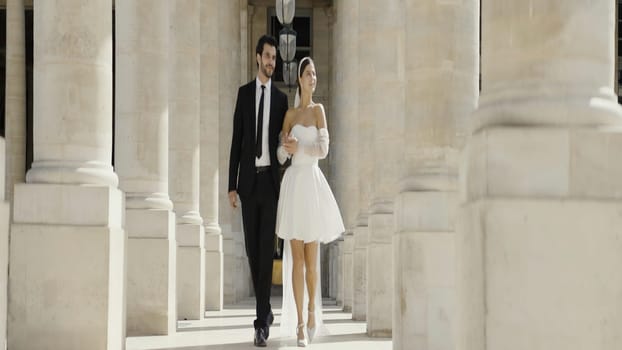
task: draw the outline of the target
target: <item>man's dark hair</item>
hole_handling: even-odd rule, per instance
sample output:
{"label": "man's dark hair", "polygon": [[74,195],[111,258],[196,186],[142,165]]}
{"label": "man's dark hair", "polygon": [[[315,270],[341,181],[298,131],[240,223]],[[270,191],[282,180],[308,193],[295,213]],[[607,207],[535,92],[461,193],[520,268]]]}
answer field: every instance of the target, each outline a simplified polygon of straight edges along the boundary
{"label": "man's dark hair", "polygon": [[258,41],[256,48],[256,54],[258,54],[262,57],[264,45],[267,44],[276,48],[277,48],[277,42],[275,38],[271,36],[267,35],[263,35]]}

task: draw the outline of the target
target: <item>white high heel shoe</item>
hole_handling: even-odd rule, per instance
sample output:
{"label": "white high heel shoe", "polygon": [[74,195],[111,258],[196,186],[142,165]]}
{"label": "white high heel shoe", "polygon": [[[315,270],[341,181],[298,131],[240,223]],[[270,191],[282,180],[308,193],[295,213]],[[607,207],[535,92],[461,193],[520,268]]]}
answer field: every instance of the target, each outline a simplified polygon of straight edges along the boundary
{"label": "white high heel shoe", "polygon": [[300,323],[302,324],[298,324],[297,329],[297,336],[299,332],[302,332],[303,336],[303,338],[301,339],[297,339],[297,346],[300,347],[306,347],[307,345],[307,340],[308,339],[304,338],[304,323]]}
{"label": "white high heel shoe", "polygon": [[[315,334],[316,329],[315,325],[313,328],[307,327],[307,332],[309,340],[308,340],[310,344],[312,342]],[[309,314],[313,314],[315,316],[314,311],[309,311]],[[315,319],[315,317],[313,318]]]}
{"label": "white high heel shoe", "polygon": [[308,335],[309,341],[310,344],[313,340],[315,334],[316,328],[314,327],[312,328],[307,328]]}

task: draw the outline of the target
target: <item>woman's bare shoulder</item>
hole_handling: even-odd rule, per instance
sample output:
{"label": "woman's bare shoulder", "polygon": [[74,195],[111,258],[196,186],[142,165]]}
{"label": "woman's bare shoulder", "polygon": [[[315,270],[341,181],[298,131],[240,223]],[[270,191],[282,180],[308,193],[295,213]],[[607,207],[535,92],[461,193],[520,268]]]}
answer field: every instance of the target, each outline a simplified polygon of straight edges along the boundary
{"label": "woman's bare shoulder", "polygon": [[294,107],[290,107],[286,112],[286,117],[289,116],[294,116],[297,112],[298,108]]}
{"label": "woman's bare shoulder", "polygon": [[313,114],[315,118],[316,124],[319,128],[325,128],[326,126],[326,117],[324,107],[321,103],[315,103],[312,108]]}
{"label": "woman's bare shoulder", "polygon": [[285,129],[289,129],[289,127],[288,126],[292,124],[292,123],[295,119],[297,113],[296,108],[292,107],[286,111],[286,112],[285,116],[283,120],[283,124]]}
{"label": "woman's bare shoulder", "polygon": [[285,116],[285,120],[290,120],[294,118],[296,114],[295,108],[292,107],[287,110]]}
{"label": "woman's bare shoulder", "polygon": [[320,113],[324,114],[324,107],[322,103],[316,103],[312,106],[312,110],[315,112],[313,113]]}

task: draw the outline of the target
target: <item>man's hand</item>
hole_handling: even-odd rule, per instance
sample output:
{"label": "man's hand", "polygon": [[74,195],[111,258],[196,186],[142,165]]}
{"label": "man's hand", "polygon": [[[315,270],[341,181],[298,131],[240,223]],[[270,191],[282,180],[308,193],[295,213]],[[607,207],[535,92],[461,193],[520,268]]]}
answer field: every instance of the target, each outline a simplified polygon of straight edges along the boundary
{"label": "man's hand", "polygon": [[237,191],[233,190],[235,191],[230,191],[228,194],[231,207],[235,209],[236,207],[237,209]]}

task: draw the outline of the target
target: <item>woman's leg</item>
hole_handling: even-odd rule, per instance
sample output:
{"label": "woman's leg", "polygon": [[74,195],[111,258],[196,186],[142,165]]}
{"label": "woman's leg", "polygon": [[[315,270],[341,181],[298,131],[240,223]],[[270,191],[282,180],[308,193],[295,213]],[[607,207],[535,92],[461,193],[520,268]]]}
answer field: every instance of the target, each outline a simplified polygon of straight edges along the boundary
{"label": "woman's leg", "polygon": [[310,329],[315,327],[315,300],[317,280],[317,257],[318,243],[316,240],[315,242],[304,244],[304,255],[306,271],[306,281],[309,299],[308,310],[309,311],[308,316],[307,325]]}
{"label": "woman's leg", "polygon": [[[304,255],[305,254],[304,247],[304,241],[298,240],[291,240],[290,243],[293,261],[292,278],[293,291],[297,314],[298,324],[304,323],[302,311],[304,294],[304,264],[305,260]],[[302,328],[298,329],[298,339],[304,338],[304,334],[302,332]]]}

